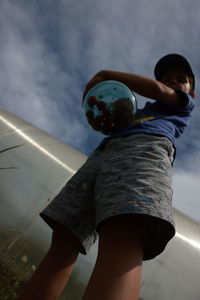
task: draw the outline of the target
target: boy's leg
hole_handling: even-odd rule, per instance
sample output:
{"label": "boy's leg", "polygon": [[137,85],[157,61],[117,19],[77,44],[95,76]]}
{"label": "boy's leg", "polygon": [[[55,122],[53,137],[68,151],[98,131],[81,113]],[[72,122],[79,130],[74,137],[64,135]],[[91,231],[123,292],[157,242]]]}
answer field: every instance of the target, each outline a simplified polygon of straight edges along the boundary
{"label": "boy's leg", "polygon": [[130,300],[134,300],[139,299],[141,275],[143,252],[143,230],[140,226],[135,216],[129,215],[123,215],[110,218],[102,224],[99,230],[99,249],[96,264],[83,299],[86,300]]}
{"label": "boy's leg", "polygon": [[52,242],[49,250],[47,254],[41,263],[28,282],[21,294],[18,300],[55,300],[61,293],[63,289],[69,278],[74,266],[80,250],[81,244],[71,231],[61,225],[57,224],[53,231],[52,238]]}

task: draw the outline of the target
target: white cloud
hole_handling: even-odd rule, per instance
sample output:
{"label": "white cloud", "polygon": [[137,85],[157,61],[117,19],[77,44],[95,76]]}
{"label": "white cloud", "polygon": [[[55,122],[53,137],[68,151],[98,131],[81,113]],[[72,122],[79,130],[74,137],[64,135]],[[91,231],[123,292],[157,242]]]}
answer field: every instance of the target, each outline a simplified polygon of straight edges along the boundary
{"label": "white cloud", "polygon": [[[37,16],[33,6],[23,6],[10,1],[4,1],[1,7],[1,15],[3,16],[2,29],[0,40],[2,46],[0,50],[0,60],[1,66],[0,79],[0,86],[1,102],[6,108],[50,133],[60,136],[62,140],[70,144],[79,145],[84,142],[86,129],[81,124],[78,117],[80,113],[76,105],[72,105],[81,95],[80,89],[77,85],[76,79],[64,70],[59,60],[59,55],[49,48],[44,36],[42,36],[41,32],[36,20]],[[63,135],[58,135],[61,130]]]}

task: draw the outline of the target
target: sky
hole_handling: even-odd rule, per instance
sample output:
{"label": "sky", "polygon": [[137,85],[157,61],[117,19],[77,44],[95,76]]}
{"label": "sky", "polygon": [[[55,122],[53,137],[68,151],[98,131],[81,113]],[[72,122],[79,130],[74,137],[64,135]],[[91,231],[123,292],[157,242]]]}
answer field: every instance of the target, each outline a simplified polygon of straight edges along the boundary
{"label": "sky", "polygon": [[[200,203],[199,199],[200,191],[200,142],[199,135],[200,119],[198,114],[200,105],[200,89],[199,84],[200,58],[198,41],[200,40],[200,0],[162,0],[103,0],[99,1],[85,0],[34,0],[30,1],[22,0],[0,0],[0,105],[20,117],[30,122],[70,146],[88,155],[95,149],[104,136],[90,129],[85,121],[81,105],[82,93],[87,82],[98,70],[109,69],[134,73],[144,76],[153,77],[153,69],[156,62],[163,56],[170,53],[178,53],[185,56],[190,62],[196,76],[196,106],[189,127],[177,143],[177,156],[174,168],[174,206],[191,217],[200,222]],[[145,99],[136,95],[139,107],[144,106]]]}

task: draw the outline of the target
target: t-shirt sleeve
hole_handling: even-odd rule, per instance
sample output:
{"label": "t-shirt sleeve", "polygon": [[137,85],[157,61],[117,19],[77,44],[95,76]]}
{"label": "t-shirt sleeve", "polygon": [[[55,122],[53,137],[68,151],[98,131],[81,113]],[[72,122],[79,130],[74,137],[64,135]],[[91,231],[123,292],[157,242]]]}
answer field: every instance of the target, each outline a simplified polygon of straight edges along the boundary
{"label": "t-shirt sleeve", "polygon": [[175,108],[176,111],[183,112],[188,112],[188,113],[192,111],[193,110],[195,105],[194,100],[190,95],[178,90],[178,91],[175,92],[179,95],[180,98],[181,96],[181,100],[183,104],[182,105]]}

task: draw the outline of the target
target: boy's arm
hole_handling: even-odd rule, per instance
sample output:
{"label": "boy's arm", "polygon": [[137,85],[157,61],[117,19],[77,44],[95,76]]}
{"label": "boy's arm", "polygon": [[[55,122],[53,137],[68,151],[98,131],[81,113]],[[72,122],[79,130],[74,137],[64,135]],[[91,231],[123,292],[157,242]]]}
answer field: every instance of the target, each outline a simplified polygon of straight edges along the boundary
{"label": "boy's arm", "polygon": [[152,99],[157,101],[167,106],[175,106],[180,104],[180,98],[176,92],[172,89],[168,87],[164,84],[156,80],[134,74],[122,72],[105,70],[99,72],[90,80],[86,86],[83,96],[84,97],[89,90],[93,86],[99,82],[106,80],[112,80],[119,81],[123,83],[129,87],[132,91],[144,97]]}

